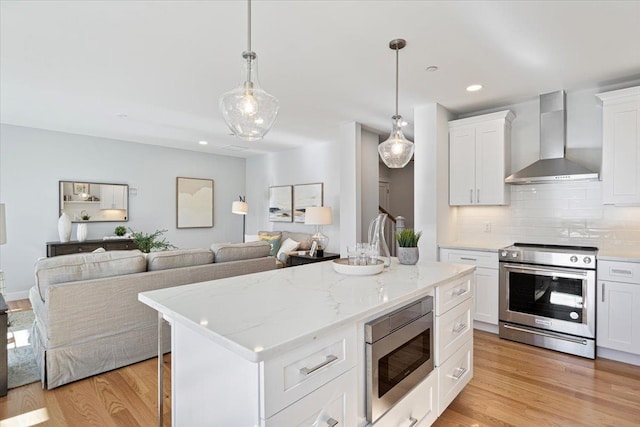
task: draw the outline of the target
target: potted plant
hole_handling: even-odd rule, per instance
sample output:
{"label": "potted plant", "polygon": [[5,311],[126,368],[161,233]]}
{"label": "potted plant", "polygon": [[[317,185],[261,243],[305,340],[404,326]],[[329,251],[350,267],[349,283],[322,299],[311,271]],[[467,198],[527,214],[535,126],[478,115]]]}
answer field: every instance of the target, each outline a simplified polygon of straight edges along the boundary
{"label": "potted plant", "polygon": [[159,250],[159,251],[177,248],[175,246],[166,241],[166,240],[163,236],[161,241],[160,238],[167,230],[157,230],[151,234],[147,234],[140,232],[134,232],[130,227],[131,234],[131,238],[138,247],[138,249],[145,253],[149,253],[153,250]]}
{"label": "potted plant", "polygon": [[126,233],[126,228],[123,226],[116,226],[114,232],[116,236],[124,236]]}
{"label": "potted plant", "polygon": [[81,219],[84,221],[88,221],[90,218],[90,216],[86,210],[82,210],[81,213]]}
{"label": "potted plant", "polygon": [[398,257],[400,264],[413,265],[417,263],[419,258],[418,242],[423,232],[416,232],[412,229],[404,229],[401,231],[396,233],[396,238],[398,245]]}

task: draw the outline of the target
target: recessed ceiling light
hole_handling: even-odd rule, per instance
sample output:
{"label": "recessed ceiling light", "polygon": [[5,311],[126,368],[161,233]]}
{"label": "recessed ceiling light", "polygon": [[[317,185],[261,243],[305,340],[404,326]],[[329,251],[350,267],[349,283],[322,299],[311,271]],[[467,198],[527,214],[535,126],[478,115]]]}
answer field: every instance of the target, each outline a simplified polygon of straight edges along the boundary
{"label": "recessed ceiling light", "polygon": [[482,85],[478,84],[472,84],[466,88],[467,91],[472,92],[478,91],[482,89],[483,87]]}
{"label": "recessed ceiling light", "polygon": [[198,144],[203,145],[208,145],[208,142],[203,140],[202,140],[198,142],[200,143]]}
{"label": "recessed ceiling light", "polygon": [[121,118],[128,118],[128,115],[125,113],[118,113],[117,112],[116,117]]}
{"label": "recessed ceiling light", "polygon": [[432,66],[428,66],[425,70],[428,72],[434,72],[438,70],[438,67],[433,65]]}

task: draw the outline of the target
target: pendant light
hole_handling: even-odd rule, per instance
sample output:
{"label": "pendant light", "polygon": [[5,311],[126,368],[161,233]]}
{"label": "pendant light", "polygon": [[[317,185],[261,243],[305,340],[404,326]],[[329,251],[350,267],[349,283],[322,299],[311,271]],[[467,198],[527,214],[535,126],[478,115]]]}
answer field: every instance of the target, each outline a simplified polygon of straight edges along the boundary
{"label": "pendant light", "polygon": [[258,82],[257,65],[257,54],[251,50],[251,0],[248,0],[248,49],[242,53],[243,63],[241,85],[222,95],[219,104],[224,120],[234,135],[244,140],[250,141],[262,139],[272,126],[276,118],[279,107],[278,99],[261,88]]}
{"label": "pendant light", "polygon": [[396,87],[395,110],[395,114],[392,118],[392,131],[388,139],[378,146],[378,151],[381,158],[387,167],[392,168],[402,168],[408,164],[412,157],[414,152],[414,144],[403,135],[402,128],[402,117],[398,113],[398,51],[406,46],[406,40],[402,39],[395,39],[389,42],[389,47],[396,51]]}

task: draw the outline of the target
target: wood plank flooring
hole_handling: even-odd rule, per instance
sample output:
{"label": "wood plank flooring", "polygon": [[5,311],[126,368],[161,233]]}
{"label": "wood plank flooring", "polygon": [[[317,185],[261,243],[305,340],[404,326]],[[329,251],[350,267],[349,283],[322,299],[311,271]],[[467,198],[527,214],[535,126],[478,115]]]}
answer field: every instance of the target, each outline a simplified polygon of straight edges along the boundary
{"label": "wood plank flooring", "polygon": [[[640,367],[601,359],[594,361],[499,339],[496,335],[480,331],[474,331],[474,378],[436,422],[437,427],[465,426],[472,427],[495,426],[602,426],[623,427],[640,426]],[[10,390],[8,396],[0,398],[0,425],[93,426],[156,426],[156,358],[47,391],[42,389],[39,382]],[[165,368],[165,425],[170,426],[171,409],[170,400],[170,354],[164,357]]]}

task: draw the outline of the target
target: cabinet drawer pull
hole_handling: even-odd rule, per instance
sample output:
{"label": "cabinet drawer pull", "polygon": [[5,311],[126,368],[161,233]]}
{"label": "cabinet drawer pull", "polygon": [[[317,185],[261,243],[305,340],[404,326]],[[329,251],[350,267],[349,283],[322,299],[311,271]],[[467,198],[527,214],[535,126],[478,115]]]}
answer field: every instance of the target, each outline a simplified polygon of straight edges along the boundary
{"label": "cabinet drawer pull", "polygon": [[300,373],[305,374],[303,375],[308,375],[326,366],[334,361],[338,359],[338,357],[334,355],[327,355],[325,361],[324,361],[319,364],[315,366],[310,368],[306,367],[304,367],[300,369]]}
{"label": "cabinet drawer pull", "polygon": [[456,368],[451,378],[455,379],[457,382],[467,371],[467,369],[463,367],[458,367],[460,368]]}
{"label": "cabinet drawer pull", "polygon": [[409,418],[410,424],[409,423],[408,427],[412,427],[416,425],[418,423],[418,419],[411,417]]}
{"label": "cabinet drawer pull", "polygon": [[464,260],[473,261],[477,261],[477,259],[476,258],[462,257],[459,259]]}
{"label": "cabinet drawer pull", "polygon": [[331,418],[328,418],[326,422],[329,427],[334,427],[338,425],[339,423],[338,421],[330,417]]}
{"label": "cabinet drawer pull", "polygon": [[470,189],[470,203],[473,203],[473,189]]}
{"label": "cabinet drawer pull", "polygon": [[455,296],[453,297],[459,296],[465,293],[466,291],[466,289],[462,288],[461,289],[457,289],[451,292],[452,296]]}
{"label": "cabinet drawer pull", "polygon": [[610,270],[612,274],[622,275],[627,276],[632,276],[633,274],[632,270],[620,269],[613,268]]}
{"label": "cabinet drawer pull", "polygon": [[453,329],[454,334],[455,333],[459,333],[464,330],[467,326],[466,324],[462,323],[461,324]]}
{"label": "cabinet drawer pull", "polygon": [[602,282],[601,295],[601,300],[604,304],[605,300],[605,282]]}
{"label": "cabinet drawer pull", "polygon": [[476,200],[477,198],[477,203],[480,203],[480,189],[477,189],[477,195]]}

